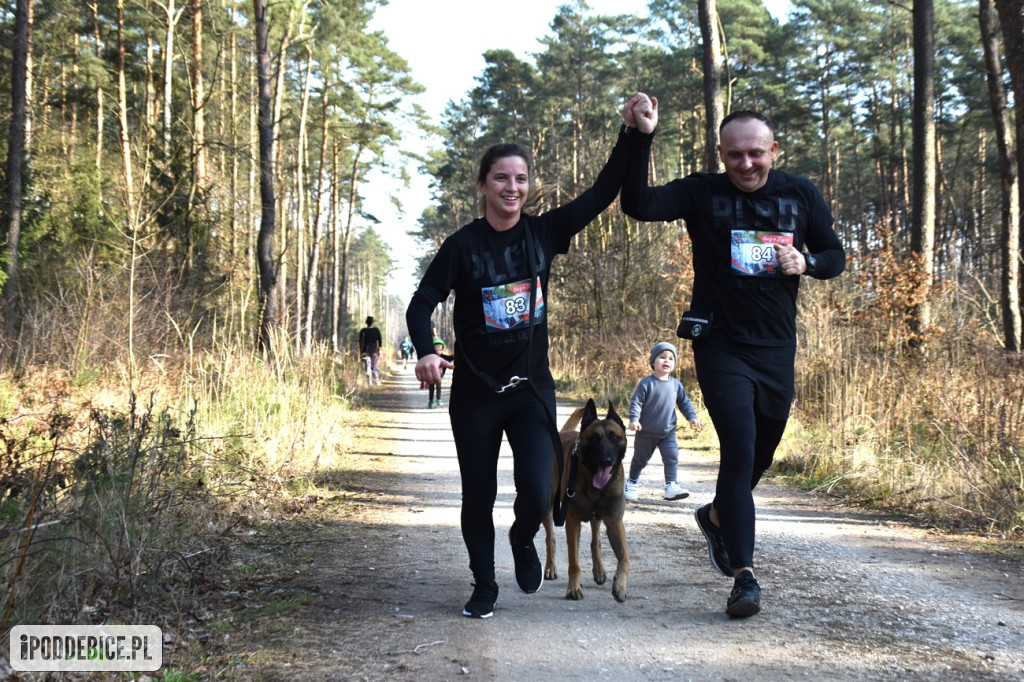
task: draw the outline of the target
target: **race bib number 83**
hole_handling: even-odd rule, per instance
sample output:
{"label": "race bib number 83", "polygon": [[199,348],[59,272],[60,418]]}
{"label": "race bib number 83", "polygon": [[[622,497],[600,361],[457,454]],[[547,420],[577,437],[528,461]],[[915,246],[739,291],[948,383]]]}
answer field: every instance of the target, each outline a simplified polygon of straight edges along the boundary
{"label": "race bib number 83", "polygon": [[[486,325],[489,331],[503,331],[525,327],[530,323],[529,314],[531,287],[529,279],[492,287],[485,287],[481,289],[484,316]],[[539,276],[535,282],[537,292],[534,307],[533,323],[537,324],[544,319],[545,304]]]}

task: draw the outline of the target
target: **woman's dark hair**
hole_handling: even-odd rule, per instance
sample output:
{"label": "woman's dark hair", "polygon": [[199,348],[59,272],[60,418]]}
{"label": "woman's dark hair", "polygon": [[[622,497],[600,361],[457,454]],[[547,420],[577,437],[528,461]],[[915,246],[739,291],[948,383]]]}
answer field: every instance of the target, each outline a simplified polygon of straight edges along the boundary
{"label": "woman's dark hair", "polygon": [[477,181],[482,184],[486,183],[487,175],[494,163],[500,159],[511,156],[518,156],[524,159],[529,172],[531,163],[529,153],[522,145],[515,143],[498,143],[490,146],[485,150],[480,160],[478,176]]}

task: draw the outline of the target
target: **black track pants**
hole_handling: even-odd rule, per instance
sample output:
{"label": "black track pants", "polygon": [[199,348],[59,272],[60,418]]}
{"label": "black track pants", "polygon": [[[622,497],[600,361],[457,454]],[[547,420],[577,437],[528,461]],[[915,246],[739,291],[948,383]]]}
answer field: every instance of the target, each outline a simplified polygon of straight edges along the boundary
{"label": "black track pants", "polygon": [[720,441],[720,463],[714,503],[731,565],[735,567],[752,567],[755,533],[755,509],[752,491],[771,464],[785,428],[793,393],[795,347],[766,348],[737,344],[721,338],[694,343],[695,368],[705,404]]}
{"label": "black track pants", "polygon": [[[462,500],[461,521],[463,538],[469,554],[469,565],[477,581],[494,579],[494,552],[495,534],[493,512],[497,491],[497,470],[499,450],[504,432],[513,453],[513,475],[516,495],[513,507],[515,519],[510,530],[517,542],[525,542],[533,539],[546,515],[550,501],[554,450],[544,407],[529,388],[521,388],[495,402],[483,405],[468,401],[464,403],[453,392],[450,404],[450,416],[462,481]],[[555,404],[553,388],[541,391],[554,415]]]}

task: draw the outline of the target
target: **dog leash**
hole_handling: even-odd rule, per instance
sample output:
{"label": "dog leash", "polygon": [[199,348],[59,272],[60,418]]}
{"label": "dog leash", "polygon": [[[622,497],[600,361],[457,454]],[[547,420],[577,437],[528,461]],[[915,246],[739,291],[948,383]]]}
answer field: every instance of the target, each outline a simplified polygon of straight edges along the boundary
{"label": "dog leash", "polygon": [[[463,359],[473,373],[498,394],[514,389],[525,383],[544,409],[549,433],[552,441],[559,479],[556,483],[561,493],[563,485],[562,481],[565,477],[562,447],[556,419],[550,408],[532,381],[528,377],[511,376],[507,384],[500,384],[487,374],[477,368],[463,351]],[[527,222],[524,227],[531,278],[528,326],[527,370],[532,365],[533,331],[537,290],[537,272],[532,233]],[[557,497],[553,506],[553,520],[556,527],[564,524],[569,504],[576,491],[576,480],[578,469],[578,437],[570,458],[570,468],[564,496],[559,504]]]}

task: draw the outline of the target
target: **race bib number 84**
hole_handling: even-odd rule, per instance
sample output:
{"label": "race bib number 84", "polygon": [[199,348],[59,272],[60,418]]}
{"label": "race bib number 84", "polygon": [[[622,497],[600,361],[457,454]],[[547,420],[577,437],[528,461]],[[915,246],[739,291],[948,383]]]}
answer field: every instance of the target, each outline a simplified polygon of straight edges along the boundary
{"label": "race bib number 84", "polygon": [[[530,323],[529,314],[531,287],[529,279],[492,287],[485,287],[481,289],[484,316],[486,325],[489,331],[503,331],[525,327]],[[537,292],[534,307],[533,323],[537,324],[544,319],[545,304],[539,276],[535,282]]]}
{"label": "race bib number 84", "polygon": [[731,263],[734,274],[746,276],[784,276],[775,255],[775,245],[793,244],[793,233],[769,232],[750,230],[732,230]]}

